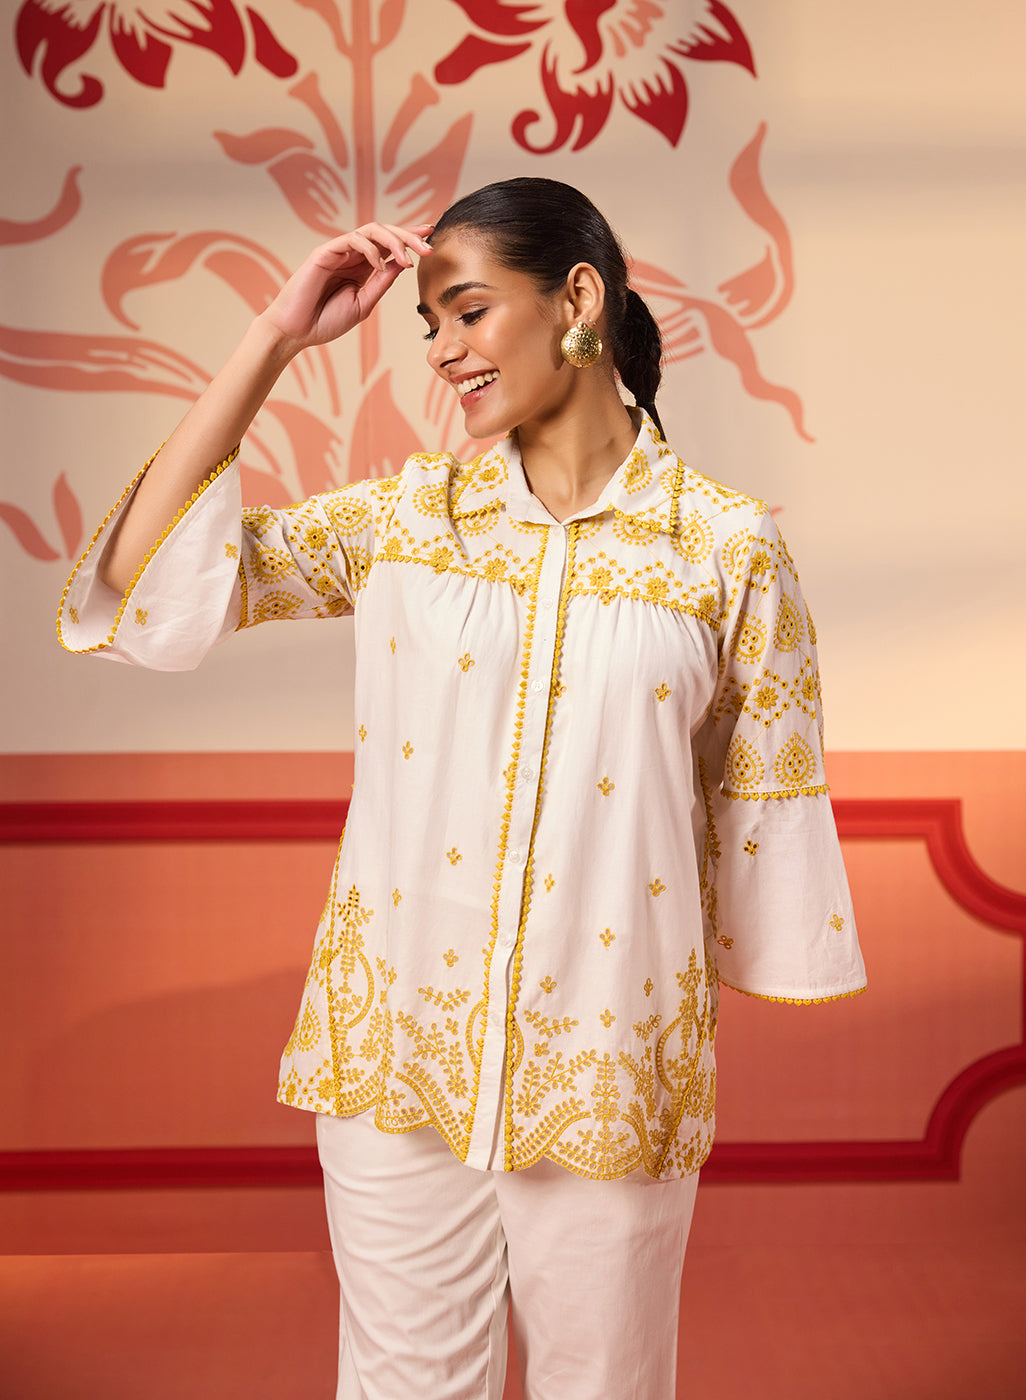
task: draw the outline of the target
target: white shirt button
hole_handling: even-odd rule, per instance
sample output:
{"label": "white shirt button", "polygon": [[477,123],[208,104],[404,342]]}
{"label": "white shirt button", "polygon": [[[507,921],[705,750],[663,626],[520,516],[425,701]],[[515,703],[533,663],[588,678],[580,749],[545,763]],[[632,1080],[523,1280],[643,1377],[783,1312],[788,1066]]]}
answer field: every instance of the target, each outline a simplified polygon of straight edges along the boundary
{"label": "white shirt button", "polygon": [[540,693],[544,688],[544,683],[540,680],[535,680],[532,684],[531,688],[533,692]]}
{"label": "white shirt button", "polygon": [[518,865],[522,863],[522,854],[518,849],[514,849],[509,854],[509,859],[511,864]]}
{"label": "white shirt button", "polygon": [[523,780],[528,780],[533,779],[534,773],[530,766],[525,766],[522,771]]}
{"label": "white shirt button", "polygon": [[543,609],[547,610],[551,610],[554,604],[552,598],[547,598],[542,601],[542,605]]}

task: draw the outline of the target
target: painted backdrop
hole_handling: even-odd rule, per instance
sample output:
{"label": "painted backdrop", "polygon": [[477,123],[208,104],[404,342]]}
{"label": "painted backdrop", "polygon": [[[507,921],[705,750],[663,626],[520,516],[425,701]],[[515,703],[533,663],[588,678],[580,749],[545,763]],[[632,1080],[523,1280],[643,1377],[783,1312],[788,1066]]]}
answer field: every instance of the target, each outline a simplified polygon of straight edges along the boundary
{"label": "painted backdrop", "polygon": [[[1026,977],[1026,638],[1022,622],[1024,219],[1026,6],[993,0],[436,0],[4,0],[0,14],[0,405],[0,576],[5,590],[0,873],[4,913],[0,1078],[0,1391],[59,1400],[101,1374],[110,1400],[183,1395],[201,1373],[221,1398],[331,1393],[332,1289],[309,1117],[274,1103],[276,1061],[294,1015],[351,776],[351,623],[265,627],[239,635],[190,675],[152,675],[60,652],[52,623],[64,578],[97,523],[310,245],[367,219],[431,219],[457,194],[503,176],[542,173],[580,185],[608,214],[634,258],[634,279],[662,321],[667,350],[661,410],[672,443],[697,469],[769,501],[796,558],[820,637],[830,780],[870,976],[867,996],[802,1010],[726,995],[721,1003],[719,1136],[703,1178],[685,1280],[681,1390],[692,1400],[1021,1397],[1026,1296]],[[242,449],[247,500],[277,504],[362,475],[391,473],[419,446],[467,451],[455,402],[427,370],[411,277],[356,334],[293,365],[281,380]]]}
{"label": "painted backdrop", "polygon": [[[627,0],[590,4],[496,0],[173,0],[160,4],[9,0],[0,39],[0,78],[11,137],[2,146],[0,404],[5,425],[0,550],[6,588],[20,603],[4,620],[20,683],[7,698],[3,746],[10,751],[331,749],[351,746],[349,623],[325,637],[308,625],[243,635],[196,676],[166,679],[70,660],[51,646],[53,602],[86,535],[311,244],[362,221],[430,219],[457,194],[509,174],[543,173],[581,185],[608,213],[635,259],[635,280],[661,318],[668,350],[662,412],[672,441],[695,467],[770,501],[801,568],[823,643],[829,743],[839,749],[1022,748],[1026,667],[1017,589],[1022,487],[1021,327],[1026,303],[1021,251],[1022,11],[1000,0],[985,0],[968,24],[954,1],[901,5]],[[426,370],[410,280],[350,339],[293,365],[268,403],[243,449],[247,499],[277,504],[361,475],[391,473],[418,446],[467,449],[454,399]]]}

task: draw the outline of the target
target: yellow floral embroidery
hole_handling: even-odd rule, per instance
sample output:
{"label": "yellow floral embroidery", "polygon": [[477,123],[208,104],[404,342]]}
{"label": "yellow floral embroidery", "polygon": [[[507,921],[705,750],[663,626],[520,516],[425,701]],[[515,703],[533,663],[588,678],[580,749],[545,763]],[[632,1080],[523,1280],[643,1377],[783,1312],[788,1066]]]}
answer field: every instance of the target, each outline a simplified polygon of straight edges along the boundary
{"label": "yellow floral embroidery", "polygon": [[447,857],[451,865],[456,866],[462,859],[462,855],[454,845],[446,854]]}
{"label": "yellow floral embroidery", "polygon": [[534,1046],[534,1053],[536,1057],[546,1057],[549,1053],[549,1047],[548,1042],[543,1041],[541,1042],[536,1042]]}
{"label": "yellow floral embroidery", "polygon": [[696,611],[698,617],[710,624],[715,624],[717,616],[719,603],[716,594],[707,594],[700,598]]}
{"label": "yellow floral embroidery", "polygon": [[392,901],[394,906],[397,907],[401,901],[402,896],[397,886],[397,888],[392,891]]}
{"label": "yellow floral embroidery", "polygon": [[728,749],[725,765],[725,784],[728,789],[744,791],[757,785],[762,779],[764,772],[764,766],[758,752],[746,741],[736,734]]}
{"label": "yellow floral embroidery", "polygon": [[468,652],[458,659],[458,663],[460,667],[464,672],[468,672],[475,662]]}
{"label": "yellow floral embroidery", "polygon": [[777,703],[777,694],[772,685],[767,684],[760,687],[756,692],[754,698],[754,704],[756,708],[765,709],[770,709]]}
{"label": "yellow floral embroidery", "polygon": [[654,983],[651,978],[647,978],[644,985],[644,989],[646,997],[650,997],[652,992],[654,989]]}
{"label": "yellow floral embroidery", "polygon": [[759,850],[759,842],[749,839],[744,844],[743,849],[748,855],[753,855]]}
{"label": "yellow floral embroidery", "polygon": [[315,524],[308,527],[304,532],[303,538],[308,551],[317,552],[323,550],[329,542],[328,532],[320,524]]}
{"label": "yellow floral embroidery", "polygon": [[602,1014],[601,1012],[599,1018],[607,1029],[608,1029],[615,1020],[617,1018],[607,1007]]}
{"label": "yellow floral embroidery", "polygon": [[300,1022],[295,1032],[295,1045],[302,1050],[312,1050],[316,1045],[321,1033],[320,1021],[312,1007],[307,1005],[302,1015]]}
{"label": "yellow floral embroidery", "polygon": [[238,556],[238,548],[234,543],[226,542],[224,548],[226,558],[231,559],[236,559]]}
{"label": "yellow floral embroidery", "polygon": [[255,576],[260,582],[273,583],[287,575],[297,573],[298,569],[295,561],[289,553],[277,550],[261,550],[252,556],[251,567]]}
{"label": "yellow floral embroidery", "polygon": [[552,1020],[537,1012],[527,1009],[525,1013],[525,1018],[538,1034],[550,1039],[562,1034],[569,1034],[579,1023],[576,1019],[566,1016]]}
{"label": "yellow floral embroidery", "polygon": [[665,682],[656,687],[654,692],[657,698],[661,703],[672,695],[672,691]]}
{"label": "yellow floral embroidery", "polygon": [[607,948],[610,946],[611,942],[615,940],[616,935],[607,927],[599,936],[600,939]]}
{"label": "yellow floral embroidery", "polygon": [[253,618],[256,623],[288,618],[301,607],[301,599],[295,595],[281,591],[267,593],[259,602],[253,614]]}
{"label": "yellow floral embroidery", "polygon": [[550,872],[545,878],[544,883],[546,891],[549,892],[553,889],[556,883],[554,875]]}
{"label": "yellow floral embroidery", "polygon": [[734,942],[733,938],[723,936],[719,936],[716,941],[726,949],[732,948]]}
{"label": "yellow floral embroidery", "polygon": [[676,545],[678,552],[689,561],[696,562],[705,557],[713,547],[713,533],[708,524],[698,512],[694,512],[682,522]]}
{"label": "yellow floral embroidery", "polygon": [[810,746],[795,732],[778,755],[774,765],[774,771],[781,784],[790,787],[799,787],[809,785],[815,777],[816,767],[816,758]]}
{"label": "yellow floral embroidery", "polygon": [[390,646],[392,654],[394,655],[396,650],[396,640],[393,635],[390,640]]}
{"label": "yellow floral embroidery", "polygon": [[622,483],[628,493],[633,493],[649,483],[652,475],[651,470],[646,461],[643,449],[635,448],[625,466]]}
{"label": "yellow floral embroidery", "polygon": [[420,513],[428,516],[440,518],[445,516],[447,512],[447,485],[443,482],[427,484],[418,488],[413,494],[413,504]]}
{"label": "yellow floral embroidery", "polygon": [[767,637],[766,625],[757,617],[745,615],[740,619],[740,626],[733,643],[733,654],[743,663],[754,663],[760,658],[765,648]]}
{"label": "yellow floral embroidery", "polygon": [[657,897],[666,890],[667,887],[657,875],[653,881],[648,884],[648,888],[653,897]]}
{"label": "yellow floral embroidery", "polygon": [[453,557],[453,551],[448,548],[439,546],[435,549],[428,562],[436,573],[440,574],[446,571]]}
{"label": "yellow floral embroidery", "polygon": [[831,927],[832,927],[839,932],[843,928],[845,920],[841,915],[834,915],[829,921]]}
{"label": "yellow floral embroidery", "polygon": [[148,611],[141,608],[137,608],[135,614],[135,620],[136,624],[142,626],[146,624],[148,616]]}
{"label": "yellow floral embroidery", "polygon": [[364,742],[367,736],[367,732],[365,726],[361,725],[358,732],[361,742]]}
{"label": "yellow floral embroidery", "polygon": [[627,545],[638,545],[650,543],[657,531],[656,526],[636,515],[626,515],[617,511],[614,516],[613,527],[614,534],[619,541]]}
{"label": "yellow floral embroidery", "polygon": [[411,743],[407,741],[403,746],[402,751],[405,759],[408,759],[413,755],[414,749]]}
{"label": "yellow floral embroidery", "polygon": [[443,959],[450,968],[458,961],[459,955],[451,948],[443,955]]}
{"label": "yellow floral embroidery", "polygon": [[546,993],[551,993],[557,987],[557,982],[548,974],[539,984],[540,988]]}
{"label": "yellow floral embroidery", "polygon": [[371,507],[364,502],[352,498],[346,493],[341,493],[331,499],[326,511],[333,526],[339,535],[348,536],[354,535],[367,526],[372,516]]}
{"label": "yellow floral embroidery", "polygon": [[599,791],[604,795],[609,795],[615,788],[615,784],[611,782],[607,775],[596,785]]}
{"label": "yellow floral embroidery", "polygon": [[780,599],[774,627],[774,643],[780,651],[792,651],[801,642],[804,631],[803,620],[796,604],[786,596]]}
{"label": "yellow floral embroidery", "polygon": [[68,611],[71,622],[75,624],[79,624],[79,614],[77,608],[70,605]]}

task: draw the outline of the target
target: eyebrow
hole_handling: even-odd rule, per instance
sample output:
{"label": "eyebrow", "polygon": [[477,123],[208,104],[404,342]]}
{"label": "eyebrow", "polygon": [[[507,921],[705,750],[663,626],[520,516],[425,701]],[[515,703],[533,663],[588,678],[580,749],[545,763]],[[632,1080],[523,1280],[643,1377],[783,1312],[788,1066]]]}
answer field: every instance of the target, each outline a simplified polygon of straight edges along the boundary
{"label": "eyebrow", "polygon": [[[492,285],[476,281],[468,281],[449,286],[440,295],[438,299],[439,306],[444,309],[464,291],[481,289],[488,290],[496,290]],[[417,313],[421,315],[431,314],[430,309],[426,304],[420,303],[417,307]]]}

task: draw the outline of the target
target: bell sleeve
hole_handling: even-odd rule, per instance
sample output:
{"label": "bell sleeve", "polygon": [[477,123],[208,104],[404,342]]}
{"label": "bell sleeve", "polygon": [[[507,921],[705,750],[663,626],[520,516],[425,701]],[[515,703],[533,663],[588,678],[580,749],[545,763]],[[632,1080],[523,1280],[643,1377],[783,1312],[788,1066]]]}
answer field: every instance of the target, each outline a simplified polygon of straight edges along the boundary
{"label": "bell sleeve", "polygon": [[813,1003],[861,992],[866,982],[846,876],[824,774],[822,717],[815,630],[801,592],[794,564],[769,512],[732,536],[722,551],[723,618],[718,640],[719,670],[713,701],[695,743],[700,810],[704,810],[704,836],[699,846],[706,931],[720,981],[740,991],[772,1000]]}
{"label": "bell sleeve", "polygon": [[242,507],[237,450],[215,468],[149,551],[123,597],[106,586],[99,577],[100,560],[116,524],[143,476],[141,472],[106,518],[66,584],[56,625],[61,644],[72,653],[92,654],[155,670],[193,670],[212,647],[239,629],[266,621],[338,616],[352,611],[370,570],[377,532],[390,518],[401,477],[354,483],[281,510]]}

